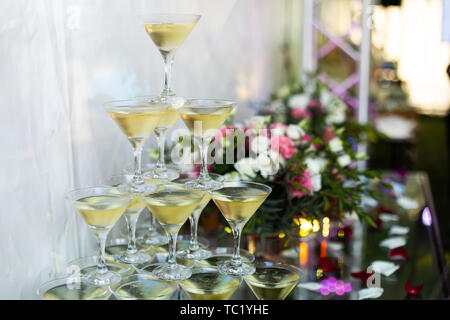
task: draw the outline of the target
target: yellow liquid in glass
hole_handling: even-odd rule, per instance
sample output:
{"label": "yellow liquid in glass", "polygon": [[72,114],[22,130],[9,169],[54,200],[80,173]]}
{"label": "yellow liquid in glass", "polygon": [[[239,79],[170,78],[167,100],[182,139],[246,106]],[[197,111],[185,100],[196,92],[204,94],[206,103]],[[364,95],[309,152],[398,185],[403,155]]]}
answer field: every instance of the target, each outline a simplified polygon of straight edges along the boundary
{"label": "yellow liquid in glass", "polygon": [[194,273],[189,279],[180,282],[185,293],[193,300],[228,300],[238,288],[240,284],[240,280],[239,278],[227,275],[223,275],[217,272],[206,272],[202,273]]}
{"label": "yellow liquid in glass", "polygon": [[144,143],[157,126],[161,118],[165,112],[163,111],[142,111],[130,108],[131,109],[121,108],[121,110],[109,111],[108,112],[111,117],[116,123],[125,135],[130,139],[142,139]]}
{"label": "yellow liquid in glass", "polygon": [[125,213],[123,214],[128,216],[138,214],[142,212],[142,211],[145,207],[146,206],[144,201],[138,196],[134,196],[133,200],[132,200],[124,212]]}
{"label": "yellow liquid in glass", "polygon": [[213,192],[213,200],[227,221],[239,222],[248,221],[268,196],[268,193],[256,188],[246,186],[244,187],[227,187]]}
{"label": "yellow liquid in glass", "polygon": [[101,195],[103,196],[96,196],[86,197],[76,201],[74,205],[75,209],[84,219],[89,226],[99,228],[108,228],[114,225],[122,215],[128,204],[128,202],[120,198],[113,196]]}
{"label": "yellow liquid in glass", "polygon": [[170,128],[175,125],[178,120],[180,117],[179,113],[177,113],[175,109],[171,108],[169,108],[161,117],[159,122],[157,126],[157,128]]}
{"label": "yellow liquid in glass", "polygon": [[247,275],[244,279],[258,300],[284,300],[298,284],[300,277],[297,273],[289,270],[277,268],[257,268],[256,272],[252,275]]}
{"label": "yellow liquid in glass", "polygon": [[185,40],[189,35],[197,23],[174,23],[176,24],[168,23],[162,24],[145,24],[144,26],[146,31],[152,40],[155,44],[160,50],[169,52],[174,50],[181,46]]}
{"label": "yellow liquid in glass", "polygon": [[184,122],[191,132],[197,135],[206,136],[212,136],[215,134],[214,131],[220,128],[231,113],[234,108],[230,106],[225,107],[215,107],[207,108],[189,107],[185,107],[178,109],[178,112],[181,113],[181,117]]}
{"label": "yellow liquid in glass", "polygon": [[169,300],[176,291],[176,285],[172,284],[168,282],[161,281],[143,280],[123,284],[116,291],[118,299],[123,300]]}
{"label": "yellow liquid in glass", "polygon": [[180,227],[184,224],[192,212],[199,204],[201,200],[200,195],[192,192],[184,191],[163,191],[150,194],[145,196],[145,200],[148,208],[156,218],[163,226],[168,225],[176,225]]}

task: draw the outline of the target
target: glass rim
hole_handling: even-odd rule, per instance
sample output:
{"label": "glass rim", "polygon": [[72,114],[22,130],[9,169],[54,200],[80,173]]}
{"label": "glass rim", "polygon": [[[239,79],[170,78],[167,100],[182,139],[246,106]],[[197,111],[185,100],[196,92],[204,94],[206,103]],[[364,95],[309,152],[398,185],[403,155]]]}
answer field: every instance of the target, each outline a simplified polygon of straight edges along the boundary
{"label": "glass rim", "polygon": [[[266,191],[268,195],[272,192],[272,188],[269,186],[265,184],[255,182],[247,181],[231,181],[227,182],[224,182],[222,188],[217,190],[211,190],[210,192],[212,196],[224,188],[230,187],[241,186],[253,186],[258,188],[258,189]],[[219,196],[227,198],[234,197],[232,196],[228,196],[220,194],[222,195]]]}
{"label": "glass rim", "polygon": [[162,192],[174,190],[172,191],[186,191],[192,194],[197,195],[201,198],[203,197],[205,192],[207,191],[203,191],[203,195],[201,197],[199,196],[202,191],[185,188],[183,184],[178,184],[171,181],[170,182],[163,184],[159,185],[159,186],[154,192],[146,193],[141,194],[141,198],[145,198]]}
{"label": "glass rim", "polygon": [[108,111],[121,110],[121,109],[133,107],[138,108],[141,110],[158,111],[165,111],[170,105],[159,100],[158,101],[159,96],[145,96],[141,97],[133,97],[125,99],[117,99],[105,101],[102,106]]}
{"label": "glass rim", "polygon": [[[296,280],[289,281],[288,283],[299,282],[301,278],[305,275],[305,271],[297,266],[280,262],[272,261],[263,261],[259,262],[255,262],[254,265],[255,269],[262,268],[275,268],[282,269],[286,270],[286,269],[293,272],[299,276],[300,277]],[[265,282],[263,283],[268,283],[278,285],[276,284],[280,284],[283,282],[275,282],[271,281],[269,282]],[[244,276],[245,280],[246,280],[250,282],[255,282],[250,279],[247,277],[252,275]]]}
{"label": "glass rim", "polygon": [[[183,185],[187,182],[193,181],[197,181],[199,178],[199,176],[195,177],[181,177],[181,175],[186,175],[184,174],[180,174],[180,177],[176,179],[171,181],[171,183],[179,185]],[[210,172],[208,174],[211,179],[219,182],[224,182],[224,176],[219,174]]]}
{"label": "glass rim", "polygon": [[[207,99],[191,98],[185,98],[185,104],[178,109],[182,109],[184,107],[208,108],[215,107],[236,107],[238,103],[237,101],[226,99],[213,99],[205,98]],[[200,105],[193,105],[194,103],[198,104]]]}
{"label": "glass rim", "polygon": [[[36,293],[38,297],[42,300],[48,300],[42,295],[50,289],[55,287],[58,286],[66,284],[67,286],[67,280],[70,279],[70,275],[65,277],[55,278],[44,282],[40,284],[36,290]],[[106,297],[107,296],[109,291],[109,287],[107,286],[97,286],[97,288],[101,288],[104,287],[105,291],[97,296],[96,298]],[[79,285],[83,284],[82,280]]]}
{"label": "glass rim", "polygon": [[[81,196],[79,197],[75,195],[79,194],[86,193],[91,194],[91,196],[100,195],[110,195],[116,197],[121,200],[124,201],[129,201],[129,199],[124,193],[120,192],[118,188],[116,187],[111,186],[99,185],[100,186],[96,186],[80,188],[69,191],[65,193],[65,199],[74,203],[75,203],[79,202]],[[104,190],[104,192],[100,192],[100,194],[98,193],[90,192],[88,191],[93,191],[96,190]],[[116,190],[118,192],[116,193],[112,192],[112,190]],[[104,202],[100,201],[99,204],[103,203]],[[83,197],[87,197],[90,195],[87,195]]]}
{"label": "glass rim", "polygon": [[151,298],[156,299],[161,298],[173,295],[176,290],[177,286],[177,282],[173,281],[163,280],[156,278],[150,274],[142,273],[136,273],[138,274],[133,274],[125,276],[118,282],[110,286],[112,293],[116,296],[123,297],[127,297],[118,293],[118,289],[122,286],[128,284],[139,282],[149,281],[153,281],[159,283],[165,283],[173,289],[170,293],[165,294],[161,294]]}
{"label": "glass rim", "polygon": [[164,24],[185,23],[196,23],[201,19],[202,15],[195,13],[152,13],[150,14],[137,14],[137,16],[141,21],[142,24]]}

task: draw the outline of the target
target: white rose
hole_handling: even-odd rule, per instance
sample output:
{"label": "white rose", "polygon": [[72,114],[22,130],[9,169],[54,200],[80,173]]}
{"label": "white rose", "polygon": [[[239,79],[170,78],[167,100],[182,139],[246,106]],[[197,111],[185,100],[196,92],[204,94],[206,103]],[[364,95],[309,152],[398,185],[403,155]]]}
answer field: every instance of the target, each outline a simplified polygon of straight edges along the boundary
{"label": "white rose", "polygon": [[328,105],[335,97],[332,92],[327,89],[322,89],[320,93],[320,99],[321,103],[325,106],[329,106]]}
{"label": "white rose", "polygon": [[306,164],[309,171],[313,174],[317,174],[321,173],[321,172],[326,165],[327,164],[327,160],[323,158],[315,157],[317,158],[309,158],[305,159],[305,164]]}
{"label": "white rose", "polygon": [[335,153],[337,153],[343,150],[343,144],[341,139],[337,137],[330,140],[329,145],[330,150]]}
{"label": "white rose", "polygon": [[270,176],[274,175],[277,171],[272,161],[267,155],[263,154],[260,154],[256,160],[257,166],[262,176],[266,179]]}
{"label": "white rose", "polygon": [[282,158],[280,154],[281,153],[271,150],[269,152],[269,157],[271,158],[272,162],[277,170],[277,172],[280,166],[285,166],[286,162],[284,158],[283,160],[283,156]]}
{"label": "white rose", "polygon": [[288,102],[288,106],[291,108],[295,108],[304,109],[306,108],[310,101],[310,96],[307,94],[296,94],[291,97]]}
{"label": "white rose", "polygon": [[313,191],[316,192],[320,191],[322,187],[321,178],[321,174],[312,174],[311,176],[311,180],[313,187]]}
{"label": "white rose", "polygon": [[252,141],[250,145],[250,149],[255,155],[262,154],[267,154],[269,150],[270,144],[270,140],[265,136],[256,136]]}
{"label": "white rose", "polygon": [[335,98],[327,105],[328,113],[325,120],[327,124],[339,124],[345,121],[346,119],[346,114],[347,106],[343,100]]}
{"label": "white rose", "polygon": [[350,163],[351,165],[351,159],[349,155],[346,154],[341,156],[337,159],[339,165],[342,167],[345,167],[349,165]]}
{"label": "white rose", "polygon": [[234,166],[237,171],[238,171],[244,181],[256,177],[256,173],[257,169],[256,161],[252,158],[244,158],[235,163]]}
{"label": "white rose", "polygon": [[288,137],[293,140],[298,140],[302,138],[305,133],[301,127],[297,125],[289,125],[286,132]]}

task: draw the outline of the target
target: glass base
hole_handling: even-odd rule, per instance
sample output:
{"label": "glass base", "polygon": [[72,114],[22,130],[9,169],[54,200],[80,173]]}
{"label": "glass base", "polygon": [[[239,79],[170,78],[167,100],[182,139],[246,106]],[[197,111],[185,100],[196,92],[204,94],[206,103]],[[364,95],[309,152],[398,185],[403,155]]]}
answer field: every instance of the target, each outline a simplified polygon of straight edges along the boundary
{"label": "glass base", "polygon": [[199,260],[208,259],[212,255],[211,251],[200,248],[195,251],[187,250],[182,250],[177,252],[177,256],[184,259],[195,260]]}
{"label": "glass base", "polygon": [[144,179],[147,180],[171,181],[177,179],[180,175],[179,171],[173,168],[168,167],[167,166],[165,171],[161,171],[155,168],[157,167],[153,165],[154,166],[149,166],[149,168],[153,167],[153,169],[149,171],[144,174]]}
{"label": "glass base", "polygon": [[142,245],[160,246],[163,245],[168,244],[168,239],[167,235],[155,231],[151,233],[148,233],[137,239],[137,242]]}
{"label": "glass base", "polygon": [[137,251],[136,253],[131,254],[126,252],[118,256],[117,257],[117,261],[122,263],[131,264],[140,264],[150,262],[153,258],[153,257],[146,253]]}
{"label": "glass base", "polygon": [[118,188],[119,191],[123,193],[133,194],[150,193],[154,192],[157,188],[157,186],[158,185],[145,182],[146,183],[139,184],[137,185],[132,183],[120,185]]}
{"label": "glass base", "polygon": [[205,180],[198,179],[196,180],[187,182],[184,185],[186,189],[190,189],[204,191],[209,191],[221,189],[223,187],[223,183],[211,179]]}
{"label": "glass base", "polygon": [[256,270],[254,266],[250,264],[243,262],[239,265],[237,266],[233,264],[231,260],[230,260],[226,262],[218,265],[218,269],[220,273],[227,275],[238,276],[244,276],[253,274]]}
{"label": "glass base", "polygon": [[118,282],[121,280],[121,276],[117,273],[116,272],[108,271],[104,274],[100,274],[96,271],[84,275],[82,278],[82,281],[90,285],[99,286],[109,286]]}
{"label": "glass base", "polygon": [[164,264],[160,266],[159,266],[152,271],[153,276],[161,280],[178,281],[180,281],[188,279],[192,274],[192,272],[190,268],[177,264],[172,265],[168,264]]}

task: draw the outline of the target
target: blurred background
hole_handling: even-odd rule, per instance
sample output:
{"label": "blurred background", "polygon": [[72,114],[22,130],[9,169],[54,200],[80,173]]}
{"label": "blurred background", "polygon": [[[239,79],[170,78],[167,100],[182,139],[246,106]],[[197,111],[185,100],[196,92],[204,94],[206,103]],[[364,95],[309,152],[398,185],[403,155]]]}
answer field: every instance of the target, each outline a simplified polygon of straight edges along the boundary
{"label": "blurred background", "polygon": [[[158,12],[200,13],[203,17],[177,55],[173,71],[173,87],[178,94],[188,97],[236,99],[239,103],[237,119],[249,118],[272,93],[310,67],[304,46],[311,46],[305,38],[304,0],[167,0],[63,0],[2,0],[0,4],[0,83],[0,128],[1,142],[0,171],[2,212],[0,216],[0,268],[4,276],[1,280],[0,298],[34,298],[35,280],[43,269],[94,252],[94,238],[79,217],[69,210],[64,201],[64,193],[76,187],[98,184],[101,177],[119,173],[132,162],[132,154],[125,137],[114,125],[102,106],[104,101],[161,92],[164,74],[161,56],[146,34],[137,15]],[[447,68],[450,62],[450,5],[448,0],[373,0],[369,24],[372,32],[370,55],[370,121],[388,137],[370,148],[369,167],[376,169],[424,170],[429,175],[445,249],[450,257],[449,172],[450,135],[449,130],[450,82]],[[363,8],[360,0],[325,0],[320,2],[318,21],[325,32],[315,33],[314,44],[320,49],[314,62],[316,71],[332,83],[349,80],[345,93],[350,101],[357,93],[351,75],[358,70],[358,61],[353,54],[363,38],[356,22],[361,20]],[[331,39],[345,41],[345,51],[329,44]],[[156,145],[153,136],[148,143],[148,147]]]}

